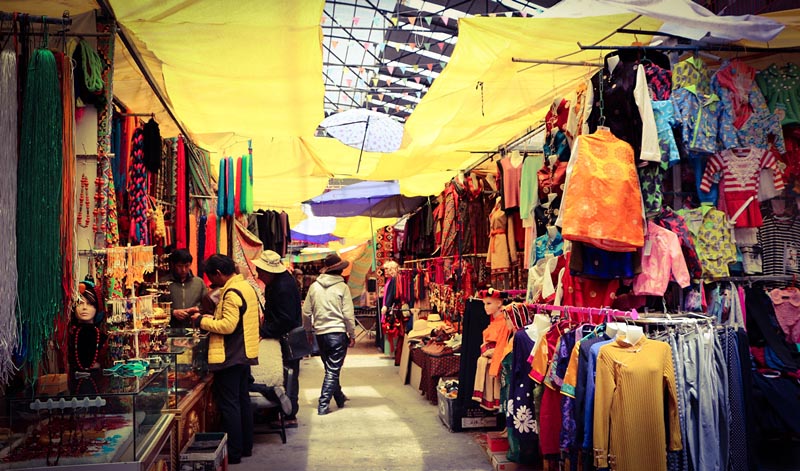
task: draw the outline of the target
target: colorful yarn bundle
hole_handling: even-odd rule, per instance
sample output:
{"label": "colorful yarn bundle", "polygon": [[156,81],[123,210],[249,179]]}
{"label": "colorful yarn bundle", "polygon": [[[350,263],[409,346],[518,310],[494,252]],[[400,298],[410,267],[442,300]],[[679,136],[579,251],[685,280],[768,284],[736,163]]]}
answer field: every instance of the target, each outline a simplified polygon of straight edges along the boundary
{"label": "colorful yarn bundle", "polygon": [[[78,285],[78,277],[77,228],[75,216],[77,159],[75,152],[75,103],[73,93],[74,89],[71,60],[59,53],[57,57],[59,67],[61,71],[61,90],[63,117],[63,141],[62,145],[63,157],[61,220],[60,230],[61,236],[62,274],[62,284],[64,308],[60,314],[56,329],[55,338],[57,346],[66,344],[68,335],[68,325],[70,320],[73,301],[79,296]],[[67,364],[67,352],[65,348],[58,351],[61,356],[61,364]],[[85,203],[88,209],[88,190]],[[87,209],[86,222],[88,226],[89,217]]]}
{"label": "colorful yarn bundle", "polygon": [[0,253],[0,269],[5,274],[0,280],[0,384],[8,384],[16,368],[13,362],[13,352],[17,345],[18,339],[17,320],[15,314],[17,283],[17,272],[16,251],[17,239],[15,231],[16,223],[17,173],[18,118],[17,85],[17,63],[16,54],[9,50],[3,50],[0,54],[0,169],[0,207],[7,209],[0,212],[0,242],[2,246]]}
{"label": "colorful yarn bundle", "polygon": [[234,216],[238,210],[236,189],[237,183],[236,175],[240,174],[235,169],[234,159],[230,157],[220,159],[220,178],[218,187],[217,210],[217,216],[220,218]]}
{"label": "colorful yarn bundle", "polygon": [[188,207],[187,202],[186,159],[185,144],[182,136],[179,136],[177,141],[176,164],[176,191],[175,226],[175,247],[187,247],[187,223]]}
{"label": "colorful yarn bundle", "polygon": [[130,218],[129,238],[131,243],[148,245],[150,241],[147,214],[149,187],[149,181],[146,167],[144,163],[143,144],[143,133],[141,129],[137,129],[134,133],[130,162],[130,169],[128,181],[128,203]]}
{"label": "colorful yarn bundle", "polygon": [[17,186],[17,258],[19,299],[17,317],[22,333],[22,347],[29,374],[36,375],[43,356],[45,343],[53,333],[55,316],[62,308],[60,234],[56,229],[60,224],[62,181],[62,151],[63,115],[57,67],[53,53],[45,49],[36,49],[30,59],[22,108],[20,151]]}
{"label": "colorful yarn bundle", "polygon": [[252,155],[246,155],[241,157],[237,163],[237,187],[238,191],[236,204],[237,208],[237,214],[250,214],[253,210],[253,189],[252,166]]}
{"label": "colorful yarn bundle", "polygon": [[220,158],[219,178],[216,213],[219,218],[224,218],[226,215],[226,203],[227,187],[226,183],[227,165],[227,158]]}

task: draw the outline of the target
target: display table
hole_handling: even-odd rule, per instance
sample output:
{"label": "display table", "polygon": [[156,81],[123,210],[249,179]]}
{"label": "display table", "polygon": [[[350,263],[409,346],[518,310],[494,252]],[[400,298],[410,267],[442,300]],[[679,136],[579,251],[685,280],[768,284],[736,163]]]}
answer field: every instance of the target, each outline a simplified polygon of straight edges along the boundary
{"label": "display table", "polygon": [[438,403],[436,388],[440,377],[457,376],[460,368],[460,356],[455,354],[435,357],[427,354],[420,349],[413,349],[411,353],[411,358],[412,362],[420,367],[422,371],[419,389],[422,393],[434,405]]}

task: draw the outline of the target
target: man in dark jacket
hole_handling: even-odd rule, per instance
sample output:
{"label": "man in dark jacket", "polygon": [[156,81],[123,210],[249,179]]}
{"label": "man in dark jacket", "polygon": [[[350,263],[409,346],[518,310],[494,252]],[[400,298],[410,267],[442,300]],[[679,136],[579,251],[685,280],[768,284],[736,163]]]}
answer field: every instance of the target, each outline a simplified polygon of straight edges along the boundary
{"label": "man in dark jacket", "polygon": [[[301,298],[295,279],[287,270],[281,261],[280,255],[273,251],[265,250],[253,263],[256,267],[259,279],[265,284],[265,298],[266,302],[264,316],[260,329],[260,337],[265,338],[279,339],[293,329],[302,325]],[[298,411],[299,375],[300,360],[289,360],[284,353],[283,364],[285,368],[292,368],[294,372],[292,384],[284,384],[292,404],[292,413],[286,417],[286,427],[297,427],[296,415]],[[283,376],[286,382],[286,370]]]}
{"label": "man in dark jacket", "polygon": [[162,302],[171,302],[172,316],[170,322],[170,327],[190,327],[190,318],[199,311],[200,302],[206,294],[207,290],[202,278],[194,276],[191,271],[191,266],[193,258],[189,251],[185,249],[177,249],[169,255],[170,273],[161,280],[169,283],[169,295],[162,295]]}

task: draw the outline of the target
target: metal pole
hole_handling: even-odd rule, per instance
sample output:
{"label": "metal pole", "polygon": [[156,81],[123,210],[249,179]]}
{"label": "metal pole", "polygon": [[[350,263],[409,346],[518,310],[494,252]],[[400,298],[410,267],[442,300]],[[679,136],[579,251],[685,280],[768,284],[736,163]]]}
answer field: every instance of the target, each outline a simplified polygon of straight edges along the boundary
{"label": "metal pole", "polygon": [[359,158],[357,166],[357,175],[360,170],[360,166],[362,159],[364,148],[365,143],[367,136],[369,124],[369,117],[368,115],[366,122],[364,135],[362,139],[362,143],[360,149]]}

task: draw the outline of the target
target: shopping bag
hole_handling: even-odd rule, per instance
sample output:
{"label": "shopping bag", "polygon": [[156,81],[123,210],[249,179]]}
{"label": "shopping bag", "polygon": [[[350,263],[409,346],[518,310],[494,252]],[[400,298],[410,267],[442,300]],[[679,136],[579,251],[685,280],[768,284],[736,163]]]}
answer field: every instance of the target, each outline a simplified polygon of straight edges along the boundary
{"label": "shopping bag", "polygon": [[286,334],[282,336],[280,340],[284,357],[288,360],[296,360],[315,353],[314,350],[315,345],[309,342],[308,336],[303,326],[300,326],[293,329]]}

